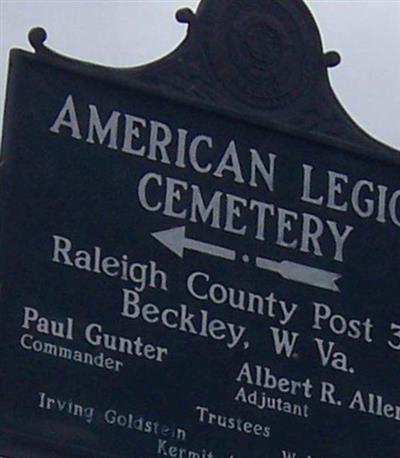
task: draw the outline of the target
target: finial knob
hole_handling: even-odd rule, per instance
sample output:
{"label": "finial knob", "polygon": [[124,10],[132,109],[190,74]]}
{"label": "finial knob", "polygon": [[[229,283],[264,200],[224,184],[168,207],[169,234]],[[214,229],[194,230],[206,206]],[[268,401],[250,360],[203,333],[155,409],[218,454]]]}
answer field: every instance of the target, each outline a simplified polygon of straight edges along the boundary
{"label": "finial knob", "polygon": [[42,47],[47,38],[47,33],[45,29],[41,27],[36,27],[31,30],[28,35],[29,41],[32,46],[36,51]]}

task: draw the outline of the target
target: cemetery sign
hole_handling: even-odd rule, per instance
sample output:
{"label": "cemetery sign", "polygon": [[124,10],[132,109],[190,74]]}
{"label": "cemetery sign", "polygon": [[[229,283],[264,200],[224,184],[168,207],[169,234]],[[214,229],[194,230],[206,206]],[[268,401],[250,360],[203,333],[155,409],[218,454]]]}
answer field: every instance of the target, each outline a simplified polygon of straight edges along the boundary
{"label": "cemetery sign", "polygon": [[399,297],[400,208],[399,153],[369,137],[353,123],[335,97],[329,83],[328,69],[341,61],[336,52],[323,53],[319,32],[309,11],[301,0],[202,0],[196,14],[187,9],[179,11],[177,20],[188,24],[188,37],[172,55],[145,67],[119,70],[90,64],[59,55],[46,46],[45,30],[34,28],[29,37],[35,52],[11,51],[1,168],[0,423],[0,454],[10,457],[243,458],[397,458],[400,445],[400,316]]}

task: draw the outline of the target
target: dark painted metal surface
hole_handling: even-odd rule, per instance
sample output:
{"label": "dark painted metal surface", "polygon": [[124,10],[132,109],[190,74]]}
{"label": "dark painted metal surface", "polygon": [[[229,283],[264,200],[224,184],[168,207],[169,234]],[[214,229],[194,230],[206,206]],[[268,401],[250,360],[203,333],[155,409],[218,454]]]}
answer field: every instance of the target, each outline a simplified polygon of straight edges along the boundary
{"label": "dark painted metal surface", "polygon": [[[400,205],[397,152],[368,138],[348,117],[330,89],[326,68],[339,62],[336,54],[322,52],[319,34],[308,10],[301,1],[203,1],[195,15],[184,9],[177,18],[190,24],[187,40],[170,56],[145,68],[120,70],[96,66],[60,56],[45,47],[45,33],[37,29],[29,35],[36,54],[12,51],[2,154],[2,203],[0,327],[0,453],[13,458],[117,457],[252,458],[397,458],[399,449],[400,399],[398,393],[400,312],[397,302]],[[279,354],[275,339],[285,332],[297,342],[291,355]],[[123,338],[131,341],[133,355],[109,346]],[[92,364],[79,361],[83,354],[92,354]]]}

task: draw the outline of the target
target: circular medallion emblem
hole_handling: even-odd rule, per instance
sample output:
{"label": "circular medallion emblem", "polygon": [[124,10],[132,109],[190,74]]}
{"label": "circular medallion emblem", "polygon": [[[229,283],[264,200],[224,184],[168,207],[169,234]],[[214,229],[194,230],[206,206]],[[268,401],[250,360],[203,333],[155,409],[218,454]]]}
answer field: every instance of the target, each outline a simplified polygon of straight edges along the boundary
{"label": "circular medallion emblem", "polygon": [[307,38],[315,38],[310,33],[309,22],[304,20],[304,14],[300,15],[297,9],[284,0],[267,1],[263,0],[233,0],[222,2],[211,13],[214,20],[208,21],[206,34],[208,59],[220,82],[231,95],[254,107],[269,109],[280,109],[294,102],[312,83],[317,73],[318,59],[321,55],[321,50],[310,48]]}

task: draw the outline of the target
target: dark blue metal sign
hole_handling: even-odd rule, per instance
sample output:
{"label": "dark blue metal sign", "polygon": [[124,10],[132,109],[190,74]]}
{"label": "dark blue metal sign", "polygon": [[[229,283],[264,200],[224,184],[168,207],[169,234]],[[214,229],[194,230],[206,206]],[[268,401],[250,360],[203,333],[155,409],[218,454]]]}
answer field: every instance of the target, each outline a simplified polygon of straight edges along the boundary
{"label": "dark blue metal sign", "polygon": [[[204,47],[216,76],[226,83],[226,94],[221,88],[219,101],[201,103],[199,86],[181,84],[182,94],[172,85],[169,96],[163,88],[177,64],[156,64],[165,70],[165,83],[153,80],[151,67],[129,80],[127,73],[86,65],[57,56],[43,46],[43,32],[37,30],[30,37],[38,53],[12,52],[3,152],[2,181],[0,397],[0,453],[13,457],[57,457],[304,458],[397,457],[399,448],[400,400],[397,384],[400,364],[400,328],[398,263],[400,216],[399,162],[395,152],[375,142],[354,127],[336,105],[326,108],[326,120],[332,114],[331,135],[325,123],[305,128],[316,113],[305,114],[296,130],[296,111],[305,113],[305,103],[320,105],[303,78],[312,77],[323,93],[329,86],[312,70],[331,64],[336,56],[300,59],[294,47],[279,65],[309,65],[307,72],[268,81],[275,89],[247,91],[259,104],[239,115],[238,100],[230,102],[227,93],[246,93],[238,64],[232,69],[220,49]],[[300,2],[266,2],[277,16],[266,14],[261,36],[271,41],[273,52],[254,56],[267,66],[279,59],[274,46],[299,37],[310,19]],[[218,14],[216,3],[203,3],[198,14],[212,37],[214,22],[203,19]],[[258,44],[258,34],[245,34],[250,18],[238,27],[248,42],[230,43],[241,54],[247,46]],[[243,3],[225,4],[215,22],[231,16]],[[198,34],[201,22],[184,12],[179,17],[190,21]],[[300,26],[282,15],[303,13]],[[280,21],[289,26],[282,39]],[[257,66],[248,78],[259,78]],[[282,124],[271,123],[270,119],[287,120]]]}

